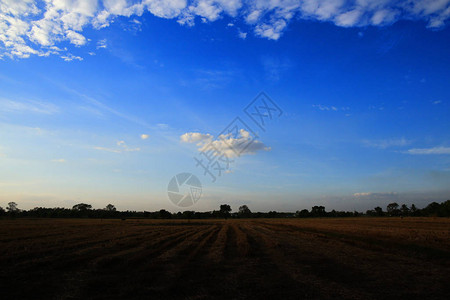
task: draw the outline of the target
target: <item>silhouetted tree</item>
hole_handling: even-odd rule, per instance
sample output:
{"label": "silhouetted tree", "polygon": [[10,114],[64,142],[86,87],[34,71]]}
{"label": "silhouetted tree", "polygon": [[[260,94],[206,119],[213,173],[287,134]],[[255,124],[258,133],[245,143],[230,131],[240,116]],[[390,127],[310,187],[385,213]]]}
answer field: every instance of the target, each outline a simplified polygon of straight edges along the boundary
{"label": "silhouetted tree", "polygon": [[441,205],[440,217],[441,216],[450,217],[450,200],[448,200],[444,202]]}
{"label": "silhouetted tree", "polygon": [[439,211],[441,206],[440,204],[436,202],[432,202],[423,209],[425,215],[430,216],[437,216],[439,215]]}
{"label": "silhouetted tree", "polygon": [[190,221],[195,215],[195,211],[185,211],[181,214],[181,218],[188,219],[189,223]]}
{"label": "silhouetted tree", "polygon": [[110,212],[114,212],[116,211],[116,207],[114,205],[110,204],[108,204],[105,208],[106,211]]}
{"label": "silhouetted tree", "polygon": [[387,205],[387,211],[390,216],[398,216],[400,212],[399,208],[398,210],[399,205],[398,204],[394,202],[395,203],[391,203]]}
{"label": "silhouetted tree", "polygon": [[311,215],[314,217],[322,217],[326,215],[325,208],[324,206],[313,206],[311,210]]}
{"label": "silhouetted tree", "polygon": [[230,213],[232,210],[230,206],[231,205],[226,204],[222,204],[221,206],[220,204],[220,209],[219,211],[221,216],[225,218],[226,220],[230,215]]}
{"label": "silhouetted tree", "polygon": [[0,208],[0,216],[3,216],[5,214],[5,210],[1,207]]}
{"label": "silhouetted tree", "polygon": [[9,206],[5,209],[9,212],[12,213],[18,212],[20,210],[17,207],[17,203],[13,202],[9,202],[8,205]]}
{"label": "silhouetted tree", "polygon": [[412,216],[417,216],[418,214],[418,210],[414,204],[412,204],[410,208],[410,212]]}
{"label": "silhouetted tree", "polygon": [[161,209],[159,212],[159,218],[164,219],[170,219],[172,218],[172,214],[168,211],[164,209]]}
{"label": "silhouetted tree", "polygon": [[407,206],[406,204],[402,204],[401,209],[400,207],[401,215],[404,216],[408,216],[410,212],[410,210]]}
{"label": "silhouetted tree", "polygon": [[240,217],[242,217],[246,218],[251,217],[251,212],[247,205],[243,205],[239,207],[239,211],[238,213]]}
{"label": "silhouetted tree", "polygon": [[74,210],[79,211],[86,211],[92,208],[92,205],[83,203],[80,203],[75,205],[71,208]]}
{"label": "silhouetted tree", "polygon": [[306,209],[304,209],[300,211],[296,211],[296,212],[295,216],[300,218],[304,218],[309,217],[310,214],[308,210]]}
{"label": "silhouetted tree", "polygon": [[375,207],[374,210],[377,216],[383,216],[384,214],[384,213],[381,207],[377,206],[379,207]]}
{"label": "silhouetted tree", "polygon": [[[50,208],[38,207],[28,210],[19,210],[15,202],[10,202],[5,210],[0,207],[0,216],[6,214],[11,217],[30,217],[63,218],[85,217],[98,218],[119,218],[123,219],[132,218],[172,218],[189,219],[193,218],[198,219],[219,218],[238,217],[242,217],[244,212],[248,212],[244,205],[240,207],[238,212],[231,214],[231,207],[226,204],[221,205],[219,210],[204,212],[186,211],[182,213],[172,214],[164,209],[159,211],[150,212],[146,211],[119,211],[115,210],[113,205],[103,209],[92,209],[91,205],[83,203],[75,204],[72,209],[64,208]],[[310,212],[304,209],[295,213],[270,211],[271,212],[261,212],[251,213],[250,217],[261,218],[279,218],[302,217],[352,217],[359,216],[358,212],[339,211],[333,210],[327,213],[324,206],[314,206]],[[425,216],[450,217],[450,200],[441,203],[433,202],[421,210],[413,205],[409,208],[404,205],[399,208],[398,203],[392,203],[388,205],[388,215],[395,216],[405,215],[408,210],[410,216]],[[367,216],[383,216],[384,213],[380,206],[366,212]],[[106,210],[111,208],[111,211]]]}

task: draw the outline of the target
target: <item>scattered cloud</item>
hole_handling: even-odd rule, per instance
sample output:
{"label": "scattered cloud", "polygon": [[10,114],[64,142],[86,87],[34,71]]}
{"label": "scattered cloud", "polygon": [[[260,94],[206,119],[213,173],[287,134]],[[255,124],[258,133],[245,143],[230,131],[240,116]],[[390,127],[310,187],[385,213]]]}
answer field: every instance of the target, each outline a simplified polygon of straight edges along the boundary
{"label": "scattered cloud", "polygon": [[443,102],[440,100],[435,100],[437,101],[433,101],[432,104],[437,105],[437,104],[441,104]]}
{"label": "scattered cloud", "polygon": [[210,134],[204,134],[196,132],[186,133],[180,137],[181,142],[190,143],[196,143],[199,152],[205,152],[213,150],[215,156],[224,155],[231,158],[239,155],[254,154],[259,151],[269,151],[272,149],[266,146],[265,144],[257,140],[253,139],[249,132],[241,128],[237,137],[234,137],[230,134],[221,135],[216,139]]}
{"label": "scattered cloud", "polygon": [[112,148],[102,147],[99,146],[93,147],[96,151],[97,150],[103,151],[116,153],[131,152],[140,151],[140,148],[130,148],[126,145],[125,141],[119,141],[116,143],[117,147],[116,148]]}
{"label": "scattered cloud", "polygon": [[318,110],[325,111],[338,111],[339,109],[337,107],[333,106],[328,106],[319,104],[315,104],[311,106],[318,109]]}
{"label": "scattered cloud", "polygon": [[362,143],[367,147],[371,147],[381,149],[385,149],[393,147],[398,147],[405,146],[409,145],[412,142],[404,138],[400,138],[398,139],[391,139],[371,140],[363,140]]}
{"label": "scattered cloud", "polygon": [[147,134],[141,134],[140,136],[142,140],[145,140],[149,138],[149,135]]}
{"label": "scattered cloud", "polygon": [[130,23],[140,26],[139,17],[148,12],[159,18],[174,19],[181,25],[194,26],[197,20],[204,22],[212,22],[227,16],[234,20],[226,26],[232,26],[236,21],[244,23],[259,37],[275,40],[280,38],[291,21],[299,18],[314,21],[329,22],[342,27],[386,26],[400,20],[424,20],[429,28],[435,29],[444,27],[450,16],[450,0],[379,0],[375,1],[359,0],[325,0],[279,1],[258,0],[254,1],[232,0],[173,0],[169,1],[157,0],[42,0],[1,0],[0,5],[0,58],[4,56],[25,58],[31,55],[47,56],[51,54],[60,54],[66,56],[67,49],[57,49],[56,44],[67,42],[77,48],[89,44],[85,29],[90,28],[98,30],[109,26],[119,17],[130,18]]}
{"label": "scattered cloud", "polygon": [[105,39],[101,39],[103,40],[100,40],[97,42],[96,49],[106,49],[107,47],[107,40]]}
{"label": "scattered cloud", "polygon": [[330,106],[319,104],[313,104],[312,107],[317,109],[321,111],[349,111],[350,109],[350,107],[337,107],[332,105]]}
{"label": "scattered cloud", "polygon": [[414,155],[420,155],[445,154],[450,154],[450,147],[434,147],[430,148],[416,148],[410,149],[405,152],[406,153]]}
{"label": "scattered cloud", "polygon": [[83,61],[83,58],[79,56],[76,56],[72,54],[68,53],[67,55],[61,55],[61,58],[65,60],[63,61],[69,62],[75,60]]}

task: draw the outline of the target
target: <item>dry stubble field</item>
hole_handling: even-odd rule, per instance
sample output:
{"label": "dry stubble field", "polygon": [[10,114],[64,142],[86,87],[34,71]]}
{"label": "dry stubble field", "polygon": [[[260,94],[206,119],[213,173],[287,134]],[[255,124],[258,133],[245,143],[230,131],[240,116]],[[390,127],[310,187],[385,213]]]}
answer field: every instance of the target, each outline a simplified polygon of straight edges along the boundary
{"label": "dry stubble field", "polygon": [[332,298],[359,299],[447,299],[450,292],[450,218],[357,218],[353,219],[284,219],[222,220],[158,220],[148,220],[30,219],[0,220],[0,291],[2,299],[201,299],[219,298],[224,299],[328,299]]}

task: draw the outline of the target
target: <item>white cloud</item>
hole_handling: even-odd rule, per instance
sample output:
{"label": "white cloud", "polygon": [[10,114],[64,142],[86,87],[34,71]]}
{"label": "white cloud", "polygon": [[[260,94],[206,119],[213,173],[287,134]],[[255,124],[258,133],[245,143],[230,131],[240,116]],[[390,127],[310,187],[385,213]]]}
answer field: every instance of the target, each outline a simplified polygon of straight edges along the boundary
{"label": "white cloud", "polygon": [[269,151],[272,149],[261,142],[253,139],[249,132],[241,128],[237,137],[232,137],[231,134],[223,135],[219,136],[218,139],[213,140],[213,136],[209,134],[193,133],[185,133],[180,138],[181,141],[187,143],[196,143],[199,152],[205,152],[213,150],[215,156],[224,155],[230,158],[240,155],[250,154],[254,154],[259,151]]}
{"label": "white cloud", "polygon": [[86,44],[86,38],[82,35],[74,31],[70,30],[68,30],[66,34],[67,38],[69,39],[71,43],[77,46],[81,46],[85,44]]}
{"label": "white cloud", "polygon": [[213,138],[213,136],[209,134],[204,134],[196,132],[188,132],[190,133],[186,133],[180,136],[180,141],[186,143],[196,143],[200,142],[209,141]]}
{"label": "white cloud", "polygon": [[437,105],[437,104],[441,104],[443,102],[440,100],[435,100],[437,101],[433,101],[432,104]]}
{"label": "white cloud", "polygon": [[140,136],[142,140],[145,140],[149,138],[149,135],[147,134],[141,134]]}
{"label": "white cloud", "polygon": [[[233,20],[229,24],[244,21],[256,36],[275,40],[279,39],[290,22],[297,18],[327,22],[344,27],[367,26],[385,26],[400,20],[421,20],[427,22],[427,27],[435,29],[443,27],[450,17],[450,0],[306,0],[302,1],[290,0],[269,1],[265,0],[246,1],[240,0],[62,0],[0,0],[0,58],[5,56],[25,58],[31,55],[45,56],[60,53],[50,48],[60,43],[67,41],[78,47],[88,44],[89,39],[85,35],[85,29],[89,27],[99,30],[110,25],[118,17],[128,17],[135,21],[140,22],[137,18],[147,11],[160,18],[176,19],[178,23],[192,27],[197,20],[211,22],[229,15]],[[244,32],[239,37],[243,38]]]}
{"label": "white cloud", "polygon": [[282,19],[274,21],[272,21],[269,23],[264,23],[256,25],[255,30],[255,34],[258,36],[263,37],[274,40],[278,40],[280,37],[283,31],[287,25],[286,21]]}
{"label": "white cloud", "polygon": [[407,150],[406,153],[414,155],[422,155],[441,154],[450,154],[450,147],[433,147],[431,148],[415,148]]}

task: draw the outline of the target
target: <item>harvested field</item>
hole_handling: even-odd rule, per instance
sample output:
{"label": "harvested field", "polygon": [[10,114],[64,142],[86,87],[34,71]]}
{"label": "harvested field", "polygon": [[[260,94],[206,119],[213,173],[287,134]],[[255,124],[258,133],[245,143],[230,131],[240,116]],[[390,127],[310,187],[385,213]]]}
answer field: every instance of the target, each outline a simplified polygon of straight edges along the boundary
{"label": "harvested field", "polygon": [[356,299],[447,299],[450,292],[450,220],[443,218],[356,218],[352,219],[265,219],[239,220],[159,220],[148,220],[30,219],[0,220],[0,280],[3,299],[211,299],[329,299],[333,298]]}

